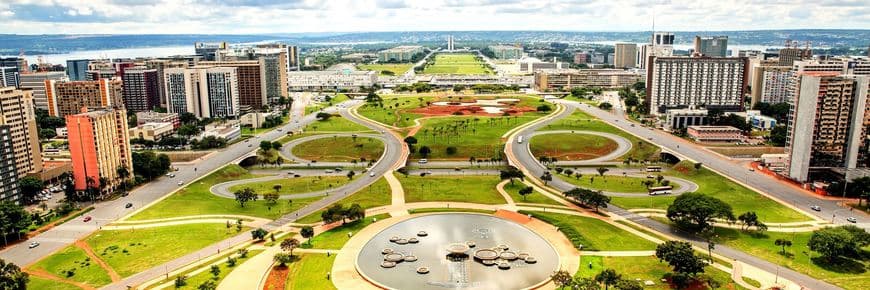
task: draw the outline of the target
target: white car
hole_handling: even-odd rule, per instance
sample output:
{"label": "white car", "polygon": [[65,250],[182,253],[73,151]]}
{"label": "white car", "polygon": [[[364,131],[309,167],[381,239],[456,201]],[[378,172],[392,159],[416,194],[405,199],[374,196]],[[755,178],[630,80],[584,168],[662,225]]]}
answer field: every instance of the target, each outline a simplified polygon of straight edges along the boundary
{"label": "white car", "polygon": [[846,221],[853,223],[857,223],[857,219],[854,217],[849,217],[845,219],[848,220]]}
{"label": "white car", "polygon": [[179,186],[183,185],[183,181],[180,181],[177,183]]}
{"label": "white car", "polygon": [[375,173],[374,172],[370,172],[369,176],[372,177],[376,176],[375,175]]}
{"label": "white car", "polygon": [[420,164],[424,164],[428,163],[428,160],[426,159],[421,159],[417,162]]}
{"label": "white car", "polygon": [[31,249],[39,246],[41,244],[38,242],[32,242],[29,244],[29,248]]}

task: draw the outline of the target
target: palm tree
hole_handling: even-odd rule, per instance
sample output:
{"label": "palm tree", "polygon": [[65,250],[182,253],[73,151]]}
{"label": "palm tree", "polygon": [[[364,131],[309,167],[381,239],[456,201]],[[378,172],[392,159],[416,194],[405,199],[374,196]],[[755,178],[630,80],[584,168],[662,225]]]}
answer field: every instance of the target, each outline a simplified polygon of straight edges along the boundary
{"label": "palm tree", "polygon": [[596,169],[600,176],[603,176],[604,174],[605,173],[609,171],[610,170],[604,167],[600,167]]}
{"label": "palm tree", "polygon": [[595,278],[596,281],[605,285],[605,290],[609,289],[609,286],[617,283],[621,279],[621,275],[616,272],[615,270],[611,269],[606,269],[596,275]]}
{"label": "palm tree", "polygon": [[127,179],[130,175],[130,173],[127,167],[123,166],[120,166],[116,168],[116,172],[119,178],[122,179],[122,185],[125,190],[127,189]]}

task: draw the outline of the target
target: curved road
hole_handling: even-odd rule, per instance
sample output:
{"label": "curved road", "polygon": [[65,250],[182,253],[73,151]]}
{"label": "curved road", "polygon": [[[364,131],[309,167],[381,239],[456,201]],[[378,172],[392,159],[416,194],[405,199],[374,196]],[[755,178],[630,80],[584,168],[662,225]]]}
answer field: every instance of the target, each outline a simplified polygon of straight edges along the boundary
{"label": "curved road", "polygon": [[[568,108],[550,119],[525,128],[515,133],[509,140],[510,144],[505,149],[513,165],[527,170],[535,177],[541,176],[547,169],[539,163],[530,153],[527,142],[518,145],[515,140],[515,136],[528,136],[544,126],[555,121],[566,117],[573,113],[578,108],[621,129],[637,135],[652,141],[656,144],[674,152],[678,152],[707,166],[727,174],[749,171],[728,161],[721,160],[708,152],[695,149],[684,140],[673,137],[665,136],[661,132],[657,132],[641,127],[631,127],[629,122],[623,118],[621,114],[616,115],[590,106],[563,100],[555,100]],[[752,265],[770,273],[777,273],[784,278],[809,289],[839,289],[841,288],[734,249],[721,245],[716,245],[714,252],[726,257]],[[613,205],[608,205],[607,210],[611,213],[623,217],[648,228],[680,238],[702,248],[707,248],[707,242],[691,234],[672,228],[668,225],[656,221],[630,212]],[[750,185],[778,197],[782,200],[788,200],[799,197],[812,204],[827,202],[829,209],[835,205],[833,201],[827,201],[816,198],[807,199],[808,194],[786,187],[766,176],[762,179],[760,174],[755,174],[753,178],[746,178]],[[560,191],[567,191],[576,187],[562,180],[554,175],[554,179],[547,185]],[[678,144],[688,145],[676,150]]]}
{"label": "curved road", "polygon": [[[295,156],[292,152],[292,149],[299,144],[314,140],[335,137],[349,137],[356,136],[362,138],[370,138],[377,139],[383,142],[386,140],[382,134],[360,133],[330,133],[328,134],[320,134],[308,136],[293,140],[285,144],[281,149],[280,153],[287,159],[297,163],[313,165],[315,164],[320,167],[324,166],[329,167],[336,166],[334,167],[354,166],[359,165],[349,162],[315,162]],[[383,158],[383,152],[379,159]]]}
{"label": "curved road", "polygon": [[[549,130],[545,131],[535,131],[528,135],[527,142],[531,142],[531,137],[540,135],[551,134],[577,134],[594,135],[610,139],[616,142],[618,146],[615,150],[606,155],[591,159],[574,161],[558,161],[557,164],[562,165],[583,165],[598,164],[618,158],[631,150],[633,145],[632,142],[621,136],[614,134],[602,132],[575,130]],[[527,145],[523,147],[528,147]]]}

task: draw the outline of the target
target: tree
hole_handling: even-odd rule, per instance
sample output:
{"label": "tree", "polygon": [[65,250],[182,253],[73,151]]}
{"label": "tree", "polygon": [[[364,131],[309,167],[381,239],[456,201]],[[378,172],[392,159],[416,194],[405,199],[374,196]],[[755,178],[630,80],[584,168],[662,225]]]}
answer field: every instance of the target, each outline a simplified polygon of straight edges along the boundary
{"label": "tree", "polygon": [[767,226],[759,220],[755,212],[749,211],[738,216],[737,220],[743,223],[743,227],[746,229],[753,227],[760,231],[763,231],[767,229]]}
{"label": "tree", "polygon": [[214,280],[210,279],[208,280],[207,280],[198,286],[197,290],[215,290],[217,287],[216,283]]}
{"label": "tree", "polygon": [[620,279],[614,286],[616,289],[621,290],[643,290],[644,288],[642,284],[638,281],[631,280],[625,279]]}
{"label": "tree", "polygon": [[352,170],[348,171],[346,175],[348,178],[348,179],[352,180],[353,178],[356,174],[356,172]]}
{"label": "tree", "polygon": [[404,142],[410,146],[412,146],[418,143],[418,140],[413,136],[409,136],[405,138],[404,137]]}
{"label": "tree", "polygon": [[696,163],[693,165],[695,170],[698,171],[702,168],[703,164],[701,163]]}
{"label": "tree", "polygon": [[39,178],[35,176],[26,176],[18,181],[19,189],[21,193],[22,203],[30,204],[36,201],[36,195],[42,191],[45,187],[44,182]]}
{"label": "tree", "polygon": [[[132,152],[133,173],[147,180],[151,180],[161,176],[170,171],[171,161],[168,155],[164,154],[157,154],[151,151],[147,151],[143,152]],[[119,167],[116,171],[120,171]]]}
{"label": "tree", "polygon": [[289,238],[281,242],[280,247],[283,251],[289,251],[292,257],[293,253],[294,249],[298,247],[300,243],[297,239],[293,238]]}
{"label": "tree", "polygon": [[254,190],[248,187],[245,187],[245,188],[238,190],[234,192],[235,199],[239,204],[241,207],[245,207],[245,204],[251,201],[254,201],[258,199],[258,195],[254,192]]}
{"label": "tree", "polygon": [[427,146],[423,146],[419,149],[419,153],[423,158],[427,158],[430,153],[431,153],[431,149]]}
{"label": "tree", "polygon": [[535,109],[539,112],[548,112],[552,110],[552,109],[549,105],[543,104],[539,106]]}
{"label": "tree", "polygon": [[274,186],[273,184],[273,188],[277,194],[278,193],[279,193],[282,188],[282,185],[280,184],[275,184]]}
{"label": "tree", "polygon": [[831,228],[825,228],[814,231],[807,244],[810,250],[817,252],[830,263],[841,256],[857,256],[861,252],[861,248],[870,245],[870,233],[865,232],[863,229],[850,225]]}
{"label": "tree", "polygon": [[346,219],[345,218],[353,221],[358,220],[365,218],[365,210],[358,204],[354,203],[348,208],[346,209],[342,215],[342,220]]}
{"label": "tree", "polygon": [[47,129],[40,129],[38,132],[38,136],[40,140],[48,140],[56,137],[57,135],[56,131],[54,129],[50,129],[46,128]]}
{"label": "tree", "polygon": [[445,149],[445,153],[448,155],[455,155],[457,152],[457,148],[453,146],[449,146]]}
{"label": "tree", "polygon": [[285,264],[291,263],[294,259],[292,255],[285,253],[276,253],[273,258],[274,261],[278,263],[282,267],[287,265]]}
{"label": "tree", "polygon": [[0,289],[19,290],[23,290],[27,289],[27,284],[29,281],[29,275],[21,270],[18,266],[12,263],[8,263],[0,258]]}
{"label": "tree", "polygon": [[0,203],[0,235],[4,235],[4,243],[6,240],[6,236],[10,234],[19,233],[31,224],[31,215],[25,211],[22,206],[10,202],[4,201]]}
{"label": "tree", "polygon": [[264,199],[267,205],[272,206],[276,204],[277,204],[277,200],[281,197],[280,196],[277,192],[272,193],[271,191],[270,193],[266,193],[263,195],[263,199]]}
{"label": "tree", "polygon": [[787,254],[786,249],[784,248],[792,246],[792,242],[790,240],[784,239],[778,239],[776,240],[775,241],[775,245],[780,246],[782,250],[781,249],[781,253],[784,255]]}
{"label": "tree", "polygon": [[176,132],[177,135],[187,137],[185,138],[189,139],[193,136],[197,135],[200,131],[200,129],[197,125],[193,124],[184,124],[186,125],[181,125]]}
{"label": "tree", "polygon": [[521,189],[517,192],[523,197],[523,201],[525,201],[526,200],[526,196],[532,193],[533,193],[533,189],[531,186],[527,186]]}
{"label": "tree", "polygon": [[221,271],[219,266],[217,265],[212,265],[210,268],[210,273],[216,278],[220,275]]}
{"label": "tree", "polygon": [[689,242],[678,241],[668,241],[657,246],[655,256],[661,260],[659,261],[665,261],[672,267],[674,272],[693,276],[699,273],[703,273],[706,263],[699,257],[694,254],[694,250]]}
{"label": "tree", "polygon": [[257,228],[257,229],[251,231],[252,237],[252,239],[261,241],[264,240],[267,234],[267,231],[261,228]]}
{"label": "tree", "polygon": [[774,146],[784,146],[787,138],[787,126],[783,125],[778,125],[772,128],[768,137],[768,141]]}
{"label": "tree", "polygon": [[321,213],[321,217],[323,221],[327,224],[342,220],[345,210],[343,205],[336,203],[325,210]]}
{"label": "tree", "polygon": [[187,285],[187,278],[189,278],[185,275],[180,275],[178,276],[177,276],[174,283],[176,288],[179,288]]}
{"label": "tree", "polygon": [[604,167],[599,167],[595,170],[600,174],[598,175],[603,176],[607,171],[608,173],[609,169]]}
{"label": "tree", "polygon": [[551,275],[551,278],[555,285],[559,287],[559,288],[566,287],[571,285],[573,281],[573,278],[571,274],[566,271],[562,270],[560,270]]}
{"label": "tree", "polygon": [[699,231],[704,231],[711,227],[711,223],[717,218],[726,220],[730,222],[735,219],[730,205],[714,197],[699,193],[687,193],[677,197],[667,210],[667,218],[680,226]]}
{"label": "tree", "polygon": [[271,150],[272,149],[272,145],[270,141],[261,141],[259,145],[261,151],[266,152]]}
{"label": "tree", "polygon": [[595,208],[596,212],[598,211],[600,207],[606,208],[608,203],[611,201],[611,197],[605,195],[600,191],[593,191],[589,190],[590,193],[586,202],[587,205]]}
{"label": "tree", "polygon": [[599,104],[598,107],[603,110],[608,110],[612,109],[613,105],[608,102],[603,102]]}
{"label": "tree", "polygon": [[303,226],[300,230],[300,234],[302,237],[307,239],[307,242],[310,246],[311,239],[314,235],[314,231],[313,227],[309,226]]}
{"label": "tree", "polygon": [[543,181],[544,181],[545,186],[546,186],[548,182],[553,180],[552,175],[548,172],[544,172],[544,174],[539,178]]}
{"label": "tree", "polygon": [[500,173],[500,179],[503,180],[509,180],[512,185],[514,184],[514,178],[518,178],[522,180],[523,180],[524,176],[522,172],[517,169],[513,167],[511,167],[506,170],[501,170]]}
{"label": "tree", "polygon": [[609,288],[609,286],[617,283],[621,279],[621,275],[616,272],[615,270],[611,269],[605,269],[599,273],[595,277],[595,281],[596,281],[605,285],[605,290]]}
{"label": "tree", "polygon": [[330,117],[331,119],[332,115],[328,113],[322,112],[318,112],[316,115],[316,119],[319,121],[327,121]]}

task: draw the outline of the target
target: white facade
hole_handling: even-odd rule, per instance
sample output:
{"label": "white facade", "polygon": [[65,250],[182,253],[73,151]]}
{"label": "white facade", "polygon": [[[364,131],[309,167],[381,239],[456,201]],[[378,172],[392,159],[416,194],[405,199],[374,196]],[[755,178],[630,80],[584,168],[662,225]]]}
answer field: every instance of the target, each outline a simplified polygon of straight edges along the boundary
{"label": "white facade", "polygon": [[151,141],[157,141],[161,139],[166,136],[172,135],[174,131],[174,127],[172,123],[166,122],[161,123],[146,123],[135,127],[129,128],[129,135],[132,140],[138,138]]}
{"label": "white facade", "polygon": [[373,71],[362,71],[340,70],[336,71],[328,70],[323,71],[304,71],[292,72],[288,74],[289,83],[288,84],[291,90],[313,90],[328,89],[332,90],[345,89],[355,90],[361,87],[371,87],[377,80],[377,74]]}
{"label": "white facade", "polygon": [[685,108],[689,107],[702,108],[720,108],[730,110],[741,110],[743,106],[743,101],[746,84],[746,58],[701,58],[679,57],[655,57],[648,71],[647,81],[648,85],[646,103],[651,114],[658,115],[664,113],[669,108]]}
{"label": "white facade", "polygon": [[789,102],[792,98],[792,83],[794,76],[794,72],[791,70],[769,69],[765,69],[762,73],[762,84],[760,101],[773,104]]}
{"label": "white facade", "polygon": [[199,118],[216,118],[237,117],[239,113],[239,93],[236,69],[229,67],[196,67],[188,69],[172,68],[164,70],[165,87],[168,105],[168,112],[180,114],[186,112],[193,113]]}

